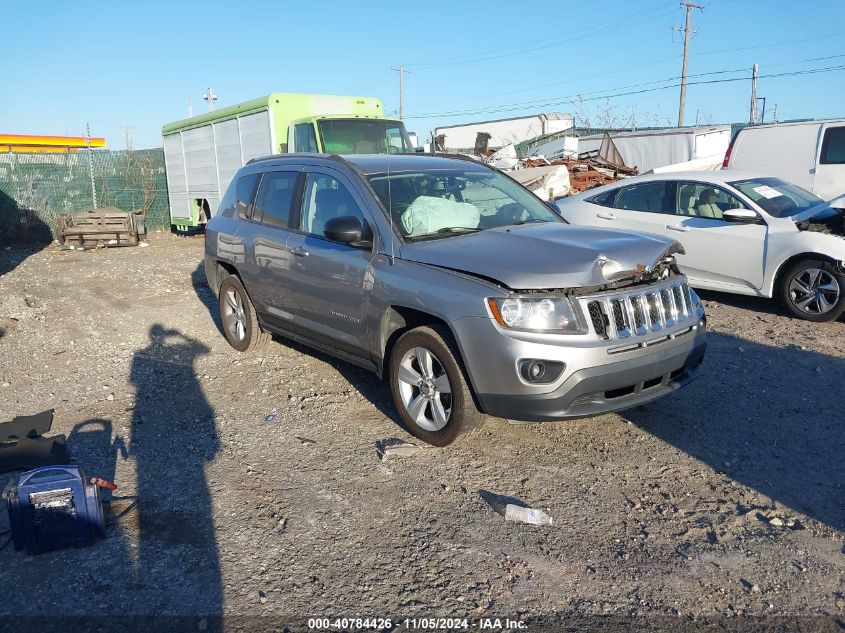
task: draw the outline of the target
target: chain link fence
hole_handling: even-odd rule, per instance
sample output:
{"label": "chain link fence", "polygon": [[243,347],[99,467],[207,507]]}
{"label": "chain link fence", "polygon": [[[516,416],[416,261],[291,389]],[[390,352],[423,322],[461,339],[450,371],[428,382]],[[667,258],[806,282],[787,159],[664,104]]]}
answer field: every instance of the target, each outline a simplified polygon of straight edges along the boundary
{"label": "chain link fence", "polygon": [[[116,207],[125,211],[144,212],[147,230],[169,227],[170,222],[163,149],[115,151],[98,150],[90,153],[84,150],[74,153],[0,153],[0,244],[46,243],[54,238],[59,215],[86,211],[98,207]],[[94,191],[96,195],[96,204],[92,196],[91,164],[93,168]]]}

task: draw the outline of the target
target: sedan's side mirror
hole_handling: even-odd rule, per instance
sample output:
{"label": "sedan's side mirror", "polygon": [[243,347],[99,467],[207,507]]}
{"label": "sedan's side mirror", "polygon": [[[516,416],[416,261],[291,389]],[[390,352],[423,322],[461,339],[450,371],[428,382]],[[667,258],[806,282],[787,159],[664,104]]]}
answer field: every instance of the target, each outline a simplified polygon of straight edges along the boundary
{"label": "sedan's side mirror", "polygon": [[372,233],[368,226],[362,225],[361,220],[354,216],[341,216],[330,219],[325,223],[323,232],[326,238],[332,241],[347,244],[358,247],[372,247]]}
{"label": "sedan's side mirror", "polygon": [[755,211],[748,209],[739,208],[735,209],[730,209],[723,212],[722,217],[723,220],[730,223],[743,224],[752,224],[763,223],[762,219]]}

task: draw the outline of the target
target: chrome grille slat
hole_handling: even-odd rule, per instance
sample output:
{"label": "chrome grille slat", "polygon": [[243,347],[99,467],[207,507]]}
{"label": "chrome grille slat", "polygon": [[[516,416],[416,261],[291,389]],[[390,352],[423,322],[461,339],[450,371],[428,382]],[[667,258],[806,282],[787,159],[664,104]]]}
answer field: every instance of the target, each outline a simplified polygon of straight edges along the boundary
{"label": "chrome grille slat", "polygon": [[[649,288],[639,292],[620,292],[616,294],[584,297],[582,301],[596,334],[606,339],[625,339],[631,337],[638,338],[653,332],[663,331],[688,320],[693,314],[689,283],[686,280],[662,284],[657,288]],[[605,323],[604,331],[595,325]]]}

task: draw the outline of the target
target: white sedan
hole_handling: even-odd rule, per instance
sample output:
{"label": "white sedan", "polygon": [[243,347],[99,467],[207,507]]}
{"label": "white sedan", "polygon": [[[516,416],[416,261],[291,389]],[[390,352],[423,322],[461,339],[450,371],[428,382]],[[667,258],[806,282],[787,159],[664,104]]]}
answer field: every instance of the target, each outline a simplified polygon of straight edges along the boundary
{"label": "white sedan", "polygon": [[845,311],[845,211],[834,208],[806,190],[777,178],[730,170],[666,173],[631,178],[555,201],[563,217],[572,224],[644,231],[675,238],[684,246],[685,254],[678,256],[678,262],[694,287],[750,295],[780,298],[792,313],[810,321],[832,321]]}

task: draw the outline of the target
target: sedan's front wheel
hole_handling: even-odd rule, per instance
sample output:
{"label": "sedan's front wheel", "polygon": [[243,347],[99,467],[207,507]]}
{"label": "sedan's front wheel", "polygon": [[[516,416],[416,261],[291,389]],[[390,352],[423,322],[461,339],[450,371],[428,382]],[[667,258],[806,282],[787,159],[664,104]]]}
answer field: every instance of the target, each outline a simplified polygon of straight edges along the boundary
{"label": "sedan's front wheel", "polygon": [[838,272],[834,265],[827,261],[807,259],[792,265],[781,278],[780,296],[792,313],[803,319],[816,322],[832,321],[838,318],[845,308],[845,276]]}
{"label": "sedan's front wheel", "polygon": [[405,427],[411,434],[428,443],[437,446],[446,446],[481,425],[484,417],[476,408],[457,347],[450,331],[444,326],[434,325],[410,330],[401,336],[394,346],[391,355],[389,371],[389,381],[394,403]]}

